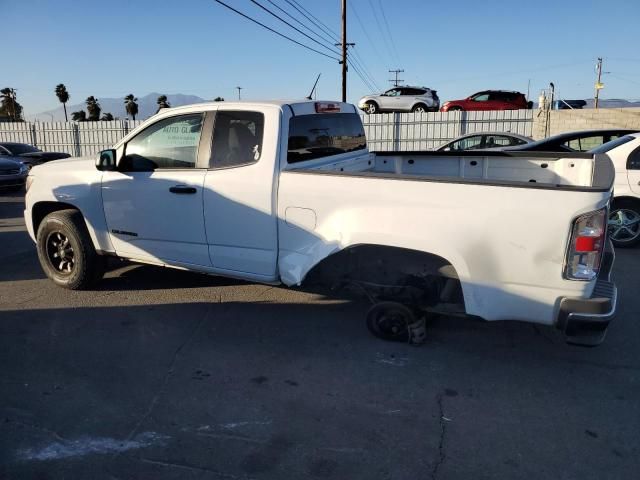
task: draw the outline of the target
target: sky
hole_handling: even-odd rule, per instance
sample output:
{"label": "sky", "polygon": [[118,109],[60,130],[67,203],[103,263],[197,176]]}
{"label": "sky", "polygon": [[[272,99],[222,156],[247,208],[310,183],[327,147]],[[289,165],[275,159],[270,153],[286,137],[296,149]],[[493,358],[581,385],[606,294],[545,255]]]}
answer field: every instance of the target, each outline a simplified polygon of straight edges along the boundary
{"label": "sky", "polygon": [[[131,92],[140,97],[151,92],[194,94],[209,100],[219,95],[230,101],[238,96],[235,86],[243,86],[242,99],[293,99],[307,96],[318,74],[322,74],[318,86],[318,99],[340,99],[341,68],[337,61],[299,46],[268,31],[211,0],[154,1],[150,0],[0,0],[4,45],[0,79],[0,87],[15,87],[27,117],[60,106],[53,92],[57,83],[64,83],[71,95],[70,105],[89,97],[123,97]],[[552,81],[560,98],[592,98],[597,56],[604,58],[602,98],[640,99],[640,52],[636,24],[640,16],[640,0],[538,0],[534,2],[491,0],[347,0],[348,42],[356,42],[352,55],[373,79],[366,84],[351,67],[348,78],[348,100],[355,103],[362,95],[391,88],[389,69],[404,69],[400,77],[408,84],[425,86],[437,90],[441,100],[464,98],[481,89],[510,89],[526,93],[529,83],[532,100]],[[336,58],[340,55],[324,48],[277,20],[250,0],[223,0],[230,6],[309,46]],[[336,33],[340,32],[341,0],[294,0]],[[291,0],[255,0],[307,33],[314,36],[272,5],[276,4],[305,23],[310,23],[293,9]]]}

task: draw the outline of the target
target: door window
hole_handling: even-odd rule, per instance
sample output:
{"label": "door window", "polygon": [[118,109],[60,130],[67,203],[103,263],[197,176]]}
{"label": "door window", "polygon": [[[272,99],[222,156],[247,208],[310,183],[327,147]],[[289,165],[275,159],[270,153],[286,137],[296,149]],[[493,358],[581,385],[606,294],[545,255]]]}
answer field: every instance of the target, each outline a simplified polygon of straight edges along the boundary
{"label": "door window", "polygon": [[566,146],[575,151],[584,152],[588,151],[601,145],[604,143],[604,139],[603,135],[598,135],[590,137],[581,138],[570,140],[564,144]]}
{"label": "door window", "polygon": [[389,96],[393,97],[400,96],[401,92],[401,90],[399,89],[392,89],[388,91],[387,90],[386,95]]}
{"label": "door window", "polygon": [[122,160],[126,170],[139,171],[146,171],[158,169],[174,169],[195,168],[204,114],[198,113],[165,118],[155,123],[144,130],[127,143],[125,151],[125,156]]}
{"label": "door window", "polygon": [[478,149],[482,148],[482,135],[477,135],[462,139],[452,143],[450,146],[450,151],[460,151]]}
{"label": "door window", "polygon": [[474,101],[478,101],[482,102],[490,100],[489,99],[489,94],[487,93],[483,93],[485,94],[479,94],[474,97],[473,98]]}
{"label": "door window", "polygon": [[264,116],[261,112],[243,111],[217,111],[215,119],[212,152],[212,156],[210,164],[211,168],[225,168],[245,165],[257,162],[260,158],[262,150],[264,123]]}

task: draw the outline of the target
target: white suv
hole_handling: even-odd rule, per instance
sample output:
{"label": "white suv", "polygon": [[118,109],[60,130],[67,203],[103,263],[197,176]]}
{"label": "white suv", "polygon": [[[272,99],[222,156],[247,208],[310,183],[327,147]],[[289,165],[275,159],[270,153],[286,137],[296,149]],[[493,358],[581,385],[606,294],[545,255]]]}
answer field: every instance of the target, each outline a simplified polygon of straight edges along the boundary
{"label": "white suv", "polygon": [[383,112],[419,112],[438,111],[440,107],[440,101],[435,90],[424,87],[403,86],[393,88],[381,94],[364,96],[358,101],[358,107],[367,113],[372,114]]}

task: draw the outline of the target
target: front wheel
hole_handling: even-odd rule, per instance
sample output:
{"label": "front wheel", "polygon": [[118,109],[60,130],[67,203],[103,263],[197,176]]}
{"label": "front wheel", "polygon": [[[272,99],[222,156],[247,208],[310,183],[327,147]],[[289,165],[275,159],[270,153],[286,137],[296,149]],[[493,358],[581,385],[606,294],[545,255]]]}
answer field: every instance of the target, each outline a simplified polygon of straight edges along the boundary
{"label": "front wheel", "polygon": [[625,201],[615,202],[609,215],[608,226],[608,235],[615,247],[623,248],[637,245],[640,241],[640,203]]}
{"label": "front wheel", "polygon": [[371,114],[373,114],[378,113],[379,109],[377,104],[374,102],[366,102],[365,107],[365,109],[366,113]]}
{"label": "front wheel", "polygon": [[413,107],[411,111],[414,113],[425,113],[429,111],[428,107],[426,105],[422,104],[418,104]]}
{"label": "front wheel", "polygon": [[69,209],[54,212],[48,215],[42,220],[37,233],[37,250],[40,263],[45,273],[53,282],[62,287],[74,290],[86,289],[92,286],[103,276],[105,262],[103,257],[99,256],[96,252],[88,232],[81,213],[76,210]]}

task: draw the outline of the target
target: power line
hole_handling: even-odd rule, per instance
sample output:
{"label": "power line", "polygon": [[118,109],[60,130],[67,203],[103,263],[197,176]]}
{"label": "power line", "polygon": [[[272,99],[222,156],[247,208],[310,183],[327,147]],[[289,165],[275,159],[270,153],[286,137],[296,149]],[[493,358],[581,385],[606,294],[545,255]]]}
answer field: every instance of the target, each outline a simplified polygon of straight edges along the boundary
{"label": "power line", "polygon": [[[284,0],[290,5],[323,33],[332,37],[339,43],[338,35],[334,31],[311,12],[295,0]],[[358,69],[362,71],[364,76],[368,77],[369,81],[367,85],[377,84],[376,83],[372,76],[368,71],[363,61],[354,50],[352,50],[354,63],[358,64]],[[351,7],[351,2],[348,3]],[[316,35],[320,36],[317,32]]]}
{"label": "power line", "polygon": [[383,7],[382,0],[378,0],[380,11],[381,12],[385,27],[392,45],[393,50],[395,54],[396,60],[399,60],[399,57],[397,49],[389,26],[385,12]]}
{"label": "power line", "polygon": [[301,21],[286,10],[277,4],[272,0],[266,0],[271,4],[290,18],[320,39],[329,43],[329,44],[334,43],[335,39],[328,38],[325,36],[321,35],[309,27],[303,22]]}
{"label": "power line", "polygon": [[375,52],[379,57],[382,57],[382,55],[373,41],[363,23],[359,15],[353,2],[350,2],[349,5],[357,20],[362,30],[369,41]]}
{"label": "power line", "polygon": [[328,50],[332,53],[337,53],[336,51],[315,39],[285,20],[281,17],[274,13],[266,7],[261,4],[256,0],[249,0],[253,3],[270,14],[298,32],[317,44]]}
{"label": "power line", "polygon": [[370,81],[372,85],[374,85],[376,90],[381,90],[375,79],[370,73],[366,67],[363,60],[355,49],[352,49],[352,58],[356,64],[357,63],[359,67],[367,77]]}
{"label": "power line", "polygon": [[295,0],[284,0],[288,3],[314,25],[334,39],[334,41],[340,42],[340,38],[338,34],[334,32],[316,17],[310,12],[301,5]]}
{"label": "power line", "polygon": [[264,24],[254,19],[234,8],[228,5],[220,0],[213,0],[222,5],[228,9],[257,24],[277,35],[286,39],[292,42],[309,50],[331,59],[336,61],[340,60],[327,54],[302,43],[288,36],[283,34]]}
{"label": "power line", "polygon": [[381,35],[387,49],[389,56],[390,60],[393,60],[393,54],[388,40],[386,36],[384,35],[384,31],[373,3],[372,0],[368,0],[374,17],[379,30],[379,31],[383,32],[383,34]]}

